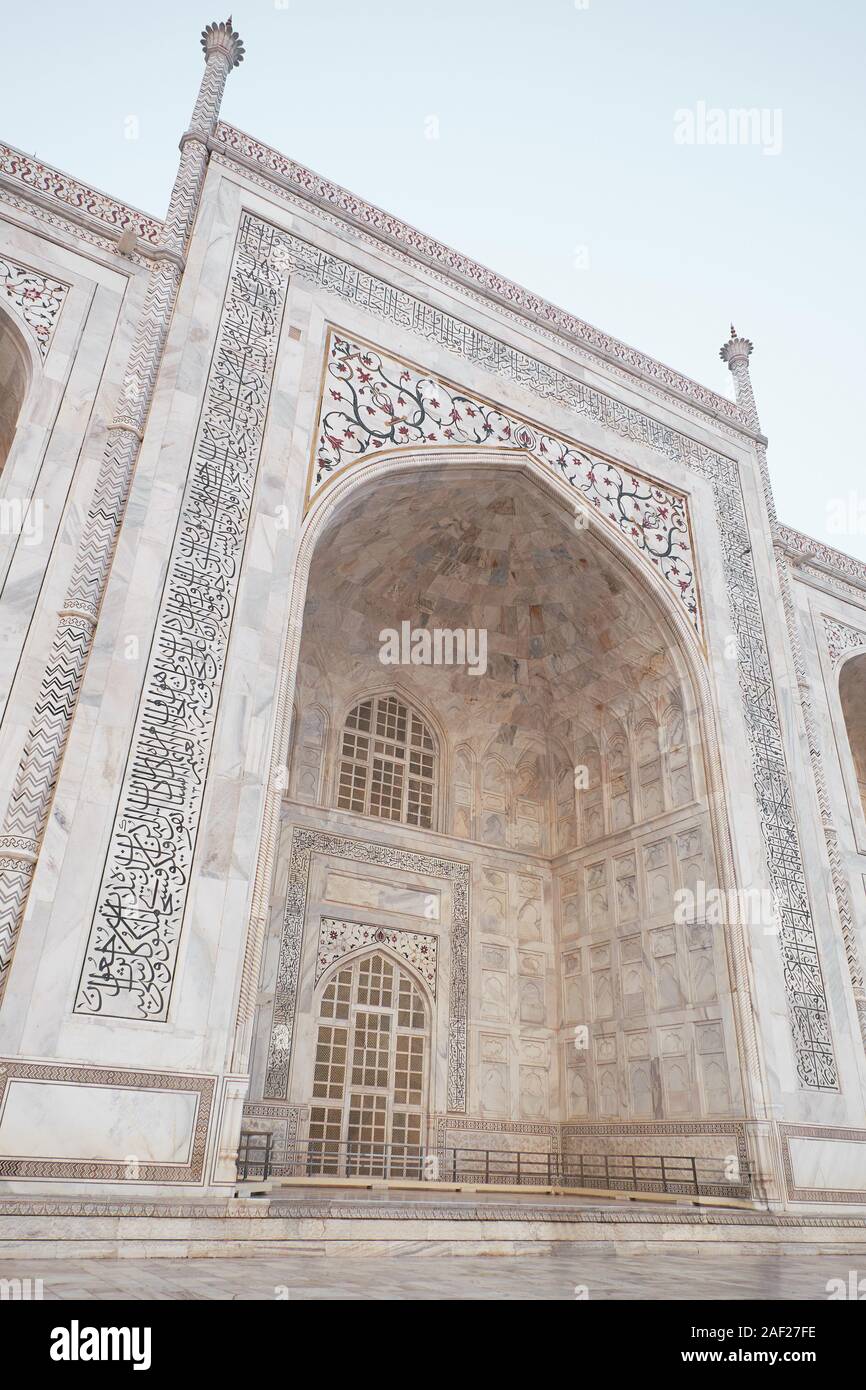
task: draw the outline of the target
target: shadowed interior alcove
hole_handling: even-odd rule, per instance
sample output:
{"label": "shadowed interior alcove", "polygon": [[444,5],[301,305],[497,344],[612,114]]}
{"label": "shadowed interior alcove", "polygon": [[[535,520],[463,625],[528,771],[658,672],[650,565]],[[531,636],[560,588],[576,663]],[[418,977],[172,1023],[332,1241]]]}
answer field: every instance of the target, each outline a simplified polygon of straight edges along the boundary
{"label": "shadowed interior alcove", "polygon": [[0,310],[0,472],[4,466],[11,448],[21,411],[29,386],[31,372],[27,350],[17,327],[6,313]]}
{"label": "shadowed interior alcove", "polygon": [[[326,923],[349,961],[359,929],[421,935],[439,942],[437,989],[447,989],[448,901],[431,878],[388,873],[387,845],[469,861],[472,889],[467,1000],[467,1111],[486,1125],[700,1118],[741,1114],[742,1100],[725,939],[687,905],[719,882],[698,703],[681,642],[659,618],[656,596],[599,539],[521,468],[435,469],[381,477],[344,502],[321,533],[310,565],[294,694],[296,713],[279,858],[287,862],[293,823],[316,824],[377,848],[376,866],[348,865],[327,852],[309,873],[288,1096],[309,1125],[321,1062],[311,1022],[319,1014],[314,977]],[[409,628],[485,633],[484,672],[465,664],[381,663],[384,633]],[[413,721],[430,733],[431,814],[426,822],[406,814]],[[446,1052],[434,1014],[427,1124],[448,1109],[440,1061]],[[374,1102],[360,1083],[354,1101],[340,1096],[344,1143],[359,1140],[349,1116]],[[259,1014],[253,1073],[261,1075],[272,1021],[267,1008]],[[370,1069],[358,1043],[345,1064],[346,1087]],[[391,799],[369,801],[371,777],[387,781]],[[360,793],[353,804],[345,790],[358,764]],[[375,1099],[389,1112],[388,1089]]]}
{"label": "shadowed interior alcove", "polygon": [[839,694],[863,812],[866,817],[866,652],[853,656],[843,664],[839,678]]}

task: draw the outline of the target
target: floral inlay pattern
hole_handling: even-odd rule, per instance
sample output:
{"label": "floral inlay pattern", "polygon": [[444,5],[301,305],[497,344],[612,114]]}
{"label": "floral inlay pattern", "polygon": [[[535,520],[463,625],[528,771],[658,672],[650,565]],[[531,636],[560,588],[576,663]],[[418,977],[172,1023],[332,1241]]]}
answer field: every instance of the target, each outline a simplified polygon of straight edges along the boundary
{"label": "floral inlay pattern", "polygon": [[143,240],[152,245],[158,245],[163,226],[162,222],[128,206],[7,144],[0,142],[0,171],[8,178],[20,183],[24,188],[45,196],[75,212],[105,223],[118,230],[130,228]]}
{"label": "floral inlay pattern", "polygon": [[24,322],[36,338],[41,358],[45,359],[68,289],[65,284],[35,271],[25,268],[6,258],[0,258],[0,287],[5,301]]}
{"label": "floral inlay pattern", "polygon": [[381,451],[424,445],[493,445],[528,451],[572,485],[605,521],[616,528],[662,576],[684,607],[698,635],[702,632],[686,498],[672,489],[594,456],[479,398],[473,397],[441,378],[429,376],[365,344],[352,341],[332,330],[328,339],[326,375],[311,486],[313,496],[338,469]]}
{"label": "floral inlay pattern", "polygon": [[860,647],[866,648],[866,631],[855,629],[835,619],[825,616],[824,621],[825,633],[829,652],[834,665],[837,665],[848,652]]}
{"label": "floral inlay pattern", "polygon": [[355,951],[374,945],[381,945],[390,949],[414,969],[427,984],[435,996],[437,953],[437,938],[432,935],[330,918],[321,918],[316,971],[316,983],[334,962]]}

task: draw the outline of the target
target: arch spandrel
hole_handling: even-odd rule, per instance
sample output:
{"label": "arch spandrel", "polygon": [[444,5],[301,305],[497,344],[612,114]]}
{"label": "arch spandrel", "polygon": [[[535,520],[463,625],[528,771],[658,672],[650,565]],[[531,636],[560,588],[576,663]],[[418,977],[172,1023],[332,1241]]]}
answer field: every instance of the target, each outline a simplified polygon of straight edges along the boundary
{"label": "arch spandrel", "polygon": [[65,284],[43,273],[24,266],[3,255],[0,259],[0,305],[12,314],[35,349],[40,364],[45,360],[69,287]]}
{"label": "arch spandrel", "polygon": [[332,917],[321,917],[315,975],[316,989],[320,991],[344,962],[354,964],[360,957],[375,953],[383,954],[394,964],[408,970],[411,976],[429,992],[430,1000],[435,1000],[437,988],[438,938],[435,933],[413,931],[404,927],[385,926]]}
{"label": "arch spandrel", "polygon": [[359,464],[400,451],[434,446],[441,461],[447,448],[487,447],[529,454],[574,489],[578,497],[576,526],[594,516],[620,535],[661,579],[701,641],[705,639],[687,496],[667,484],[589,451],[493,403],[380,348],[330,327],[327,333],[321,395],[308,475],[306,507],[335,479]]}

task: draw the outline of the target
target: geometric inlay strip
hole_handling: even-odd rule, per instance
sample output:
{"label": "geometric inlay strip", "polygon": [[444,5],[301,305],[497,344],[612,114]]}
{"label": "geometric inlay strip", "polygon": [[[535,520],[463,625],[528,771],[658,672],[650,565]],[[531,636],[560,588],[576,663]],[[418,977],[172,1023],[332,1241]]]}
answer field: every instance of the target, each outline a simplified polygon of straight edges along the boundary
{"label": "geometric inlay strip", "polygon": [[262,442],[287,284],[285,264],[273,256],[275,232],[267,225],[245,214],[240,224],[181,511],[159,609],[156,628],[75,1005],[76,1013],[164,1021],[167,1015],[225,661]]}
{"label": "geometric inlay strip", "polygon": [[11,1085],[22,1082],[63,1084],[79,1090],[79,1106],[86,1105],[86,1088],[119,1088],[139,1093],[164,1092],[191,1094],[196,1098],[189,1155],[184,1161],[170,1163],[160,1160],[137,1159],[133,1154],[123,1160],[94,1158],[87,1159],[10,1156],[0,1156],[0,1179],[45,1179],[112,1182],[201,1183],[204,1175],[207,1142],[217,1078],[205,1075],[145,1072],[3,1058],[0,1068],[0,1113],[3,1109]]}

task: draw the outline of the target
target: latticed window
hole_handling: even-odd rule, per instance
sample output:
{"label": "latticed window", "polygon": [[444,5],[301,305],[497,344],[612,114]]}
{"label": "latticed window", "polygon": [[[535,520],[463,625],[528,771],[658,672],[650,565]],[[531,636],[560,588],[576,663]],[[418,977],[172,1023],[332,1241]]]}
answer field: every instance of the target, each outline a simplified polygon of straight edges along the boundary
{"label": "latticed window", "polygon": [[307,1167],[310,1174],[404,1176],[422,1176],[427,1053],[429,1045],[427,1009],[423,994],[409,972],[379,952],[341,968],[329,982],[321,997],[311,1105]]}
{"label": "latticed window", "polygon": [[394,696],[380,696],[362,701],[352,709],[343,728],[337,800],[338,808],[426,828],[433,828],[437,765],[436,742],[428,726],[412,709]]}

